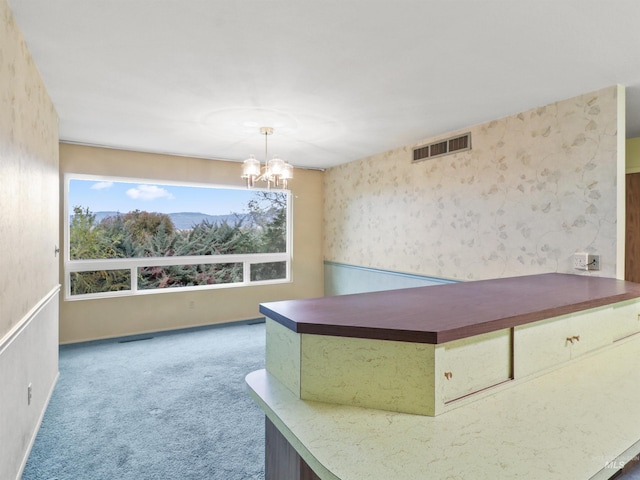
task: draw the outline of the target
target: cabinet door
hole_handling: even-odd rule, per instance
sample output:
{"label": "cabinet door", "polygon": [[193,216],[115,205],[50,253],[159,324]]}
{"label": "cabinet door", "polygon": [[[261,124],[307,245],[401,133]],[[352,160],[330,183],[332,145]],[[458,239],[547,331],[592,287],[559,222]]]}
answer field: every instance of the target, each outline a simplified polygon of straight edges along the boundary
{"label": "cabinet door", "polygon": [[614,341],[616,341],[634,334],[640,333],[640,302],[637,300],[630,300],[632,301],[623,302],[613,306],[610,324],[611,324],[611,333]]}
{"label": "cabinet door", "polygon": [[572,330],[569,325],[569,316],[561,316],[519,326],[514,328],[514,378],[521,378],[570,360],[571,356],[570,342],[566,340]]}
{"label": "cabinet door", "polygon": [[506,329],[446,343],[439,347],[439,364],[440,385],[442,385],[441,398],[445,403],[512,379],[512,352],[511,329]]}
{"label": "cabinet door", "polygon": [[585,354],[612,343],[613,339],[610,325],[612,307],[603,307],[577,313],[572,315],[569,321],[569,332],[567,336],[570,340],[571,358],[576,358],[581,355]]}

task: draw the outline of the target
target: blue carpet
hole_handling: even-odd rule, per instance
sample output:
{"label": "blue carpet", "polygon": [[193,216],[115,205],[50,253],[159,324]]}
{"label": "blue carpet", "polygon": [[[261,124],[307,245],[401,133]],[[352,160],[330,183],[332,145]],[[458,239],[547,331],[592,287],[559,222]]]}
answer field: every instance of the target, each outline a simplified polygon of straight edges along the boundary
{"label": "blue carpet", "polygon": [[60,376],[23,474],[23,480],[107,480],[182,479],[237,480],[264,479],[264,415],[247,393],[244,377],[250,372],[264,367],[264,323],[252,325],[234,325],[174,334],[163,334],[150,339],[122,343],[115,341],[64,346],[60,348]]}

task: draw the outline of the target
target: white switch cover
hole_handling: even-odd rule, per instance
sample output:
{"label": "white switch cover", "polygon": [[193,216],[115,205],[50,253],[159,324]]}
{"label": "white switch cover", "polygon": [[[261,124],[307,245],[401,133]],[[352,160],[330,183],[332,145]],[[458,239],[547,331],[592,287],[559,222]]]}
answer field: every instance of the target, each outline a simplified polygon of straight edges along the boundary
{"label": "white switch cover", "polygon": [[573,259],[574,257],[574,268],[580,270],[588,270],[588,262],[589,254],[585,253],[575,253]]}

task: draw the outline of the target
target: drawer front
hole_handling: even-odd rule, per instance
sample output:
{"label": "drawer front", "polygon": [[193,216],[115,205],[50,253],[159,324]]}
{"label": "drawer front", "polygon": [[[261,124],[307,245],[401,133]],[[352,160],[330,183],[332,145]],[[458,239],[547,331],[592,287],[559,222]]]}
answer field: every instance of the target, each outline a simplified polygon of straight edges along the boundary
{"label": "drawer front", "polygon": [[616,341],[634,334],[640,333],[640,302],[637,300],[633,300],[613,306],[610,324],[613,341]]}
{"label": "drawer front", "polygon": [[556,317],[520,326],[514,328],[514,378],[521,378],[567,361],[571,358],[571,350],[566,340],[571,331],[567,317]]}
{"label": "drawer front", "polygon": [[438,375],[441,376],[439,384],[442,385],[441,396],[443,402],[448,402],[512,379],[512,344],[511,329],[502,330],[443,344],[440,349]]}
{"label": "drawer front", "polygon": [[569,343],[571,351],[571,358],[576,358],[579,356],[593,351],[604,346],[611,344],[613,340],[610,323],[612,315],[612,307],[603,307],[596,309],[587,311],[576,314],[569,320],[570,331],[567,337],[573,339]]}
{"label": "drawer front", "polygon": [[604,346],[611,344],[612,338],[610,325],[611,313],[611,307],[605,307],[548,319],[514,328],[514,372],[515,378],[521,378],[529,375],[561,364],[571,359],[590,352]]}

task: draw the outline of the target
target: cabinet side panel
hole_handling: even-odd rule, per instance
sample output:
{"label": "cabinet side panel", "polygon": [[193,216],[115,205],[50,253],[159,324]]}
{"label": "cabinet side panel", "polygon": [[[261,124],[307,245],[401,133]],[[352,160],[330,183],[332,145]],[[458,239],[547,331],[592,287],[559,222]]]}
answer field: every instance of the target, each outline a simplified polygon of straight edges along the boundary
{"label": "cabinet side panel", "polygon": [[300,397],[300,335],[292,331],[269,318],[266,318],[266,370],[272,374],[296,395]]}
{"label": "cabinet side panel", "polygon": [[311,400],[392,411],[426,415],[434,415],[434,346],[425,344],[304,334],[301,341],[301,398]]}

